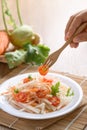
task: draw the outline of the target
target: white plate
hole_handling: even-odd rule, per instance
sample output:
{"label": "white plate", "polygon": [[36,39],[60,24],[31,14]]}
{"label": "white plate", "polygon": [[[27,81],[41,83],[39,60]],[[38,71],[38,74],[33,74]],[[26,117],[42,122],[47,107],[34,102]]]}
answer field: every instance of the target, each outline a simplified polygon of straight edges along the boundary
{"label": "white plate", "polygon": [[[0,106],[2,110],[8,113],[17,117],[28,119],[33,119],[37,120],[42,119],[48,119],[56,117],[62,116],[72,111],[77,108],[81,101],[83,96],[83,93],[81,88],[78,83],[77,83],[71,79],[65,76],[63,76],[58,74],[52,73],[48,73],[47,75],[55,77],[58,77],[60,80],[61,81],[71,87],[74,92],[74,95],[72,101],[65,107],[57,111],[44,114],[31,114],[27,112],[23,112],[19,111],[15,108],[10,105],[5,99],[5,96],[0,96]],[[26,73],[28,74],[24,74],[16,76],[12,78],[11,78],[3,83],[0,87],[0,93],[4,92],[9,86],[10,84],[10,86],[14,84],[18,84],[16,83],[18,82],[25,77],[29,75],[36,76],[40,74],[36,73]]]}

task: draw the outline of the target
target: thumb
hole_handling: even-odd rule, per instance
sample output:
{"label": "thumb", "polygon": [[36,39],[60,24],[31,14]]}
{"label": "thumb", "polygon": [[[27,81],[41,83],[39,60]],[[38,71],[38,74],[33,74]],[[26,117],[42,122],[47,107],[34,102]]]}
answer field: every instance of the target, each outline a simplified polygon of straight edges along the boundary
{"label": "thumb", "polygon": [[87,32],[83,32],[79,34],[75,37],[74,36],[73,42],[79,42],[77,43],[87,41]]}

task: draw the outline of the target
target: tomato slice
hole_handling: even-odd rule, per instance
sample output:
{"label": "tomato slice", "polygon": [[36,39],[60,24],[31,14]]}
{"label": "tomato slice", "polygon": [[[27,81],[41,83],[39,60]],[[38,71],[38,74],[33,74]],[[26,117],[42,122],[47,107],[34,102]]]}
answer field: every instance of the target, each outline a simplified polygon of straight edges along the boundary
{"label": "tomato slice", "polygon": [[25,78],[24,80],[23,78],[23,83],[26,83],[30,81],[30,79],[29,78]]}
{"label": "tomato slice", "polygon": [[42,98],[46,97],[46,96],[49,92],[49,90],[47,89],[39,89],[36,93],[36,94],[38,98]]}
{"label": "tomato slice", "polygon": [[28,77],[27,77],[23,79],[23,83],[26,83],[32,80],[32,77],[30,76]]}
{"label": "tomato slice", "polygon": [[39,66],[38,70],[41,75],[45,76],[48,72],[49,69],[48,69],[47,65],[41,65],[43,66]]}
{"label": "tomato slice", "polygon": [[14,94],[14,98],[17,102],[21,102],[26,103],[28,101],[29,97],[29,93],[27,92],[18,92],[20,93],[16,93]]}
{"label": "tomato slice", "polygon": [[58,97],[54,96],[53,97],[49,97],[48,99],[52,104],[52,105],[56,107],[57,106],[60,104],[60,99]]}

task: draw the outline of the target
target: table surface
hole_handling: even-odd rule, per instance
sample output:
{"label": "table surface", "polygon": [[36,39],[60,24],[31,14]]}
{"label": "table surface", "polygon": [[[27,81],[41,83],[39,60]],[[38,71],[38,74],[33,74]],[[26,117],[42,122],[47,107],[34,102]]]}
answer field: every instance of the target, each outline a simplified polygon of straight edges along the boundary
{"label": "table surface", "polygon": [[[9,73],[15,70],[9,70],[8,66],[6,64],[0,63],[0,79],[3,79]],[[8,128],[0,125],[0,130],[11,130],[11,128]],[[51,126],[45,129],[45,130],[53,130],[53,126]],[[87,125],[87,121],[85,121],[86,122],[84,127],[84,130],[87,130],[86,125]],[[20,69],[20,72],[23,72],[23,70]],[[86,110],[85,115],[87,115],[87,110]],[[82,130],[79,127],[78,130]],[[69,130],[75,130],[75,129],[69,129]],[[87,116],[85,116],[85,119]],[[55,126],[56,124],[54,124]],[[61,130],[63,130],[62,128]],[[68,130],[67,128],[66,130]],[[81,115],[82,116],[82,114]],[[25,68],[24,68],[25,69]],[[31,70],[31,69],[30,69]],[[87,109],[87,108],[86,109]],[[86,120],[87,120],[87,119]],[[66,122],[66,121],[65,121]],[[38,129],[39,130],[39,129]]]}

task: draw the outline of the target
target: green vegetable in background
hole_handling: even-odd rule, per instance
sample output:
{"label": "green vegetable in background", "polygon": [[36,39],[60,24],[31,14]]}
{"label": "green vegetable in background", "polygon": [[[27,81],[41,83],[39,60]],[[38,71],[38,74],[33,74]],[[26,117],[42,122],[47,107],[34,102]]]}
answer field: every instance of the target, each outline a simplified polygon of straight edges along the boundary
{"label": "green vegetable in background", "polygon": [[17,51],[5,53],[5,57],[8,63],[9,68],[11,69],[20,65],[25,62],[26,54],[27,52],[23,50],[15,50]]}
{"label": "green vegetable in background", "polygon": [[[17,28],[11,33],[10,37],[11,41],[15,46],[23,48],[22,47],[27,43],[31,43],[32,45],[31,41],[32,35],[33,37],[33,32],[31,27],[27,25],[23,25]],[[20,44],[19,45],[19,43],[20,43]]]}
{"label": "green vegetable in background", "polygon": [[17,50],[13,52],[9,52],[5,54],[5,56],[9,66],[9,68],[13,68],[23,63],[30,63],[35,65],[39,65],[43,63],[47,57],[49,53],[50,49],[46,46],[41,44],[39,44],[36,46],[30,44],[26,44],[26,47],[25,45],[24,49]]}
{"label": "green vegetable in background", "polygon": [[27,44],[26,47],[27,54],[26,58],[26,62],[29,63],[35,63],[33,64],[39,65],[45,61],[48,55],[50,50],[47,46],[40,44],[39,44],[36,46],[32,46],[31,44]]}
{"label": "green vegetable in background", "polygon": [[[10,38],[11,43],[15,46],[19,48],[22,48],[26,43],[30,43],[33,44],[33,42],[37,37],[38,39],[37,41],[36,39],[37,44],[36,42],[37,45],[39,43],[39,39],[40,39],[38,35],[36,38],[36,36],[32,29],[29,25],[24,25],[22,22],[21,15],[20,17],[19,5],[18,0],[16,0],[17,9],[18,19],[19,17],[20,26],[17,26],[15,20],[13,18],[12,14],[11,14],[6,2],[6,0],[1,0],[2,10],[3,20],[5,28]],[[6,20],[7,22],[6,17],[10,19],[9,22],[12,26],[13,27],[12,31],[9,31],[7,27]]]}
{"label": "green vegetable in background", "polygon": [[[5,28],[10,38],[10,42],[15,46],[16,46],[17,50],[13,52],[9,52],[5,53],[5,57],[7,61],[9,68],[13,68],[18,66],[22,64],[23,63],[29,63],[33,64],[38,65],[42,64],[44,62],[48,55],[50,50],[47,46],[39,44],[37,43],[40,43],[40,36],[39,38],[38,34],[34,33],[31,27],[32,26],[26,25],[24,25],[21,18],[19,9],[19,5],[18,0],[16,0],[17,12],[19,20],[20,25],[18,26],[15,21],[11,13],[10,12],[10,11],[6,2],[8,1],[4,0],[1,0],[2,10],[3,20]],[[8,22],[6,18],[10,19],[9,20],[10,25],[12,26],[12,30],[10,32],[7,27],[7,22]]]}

